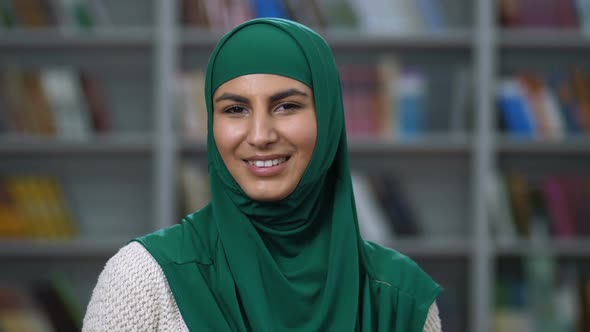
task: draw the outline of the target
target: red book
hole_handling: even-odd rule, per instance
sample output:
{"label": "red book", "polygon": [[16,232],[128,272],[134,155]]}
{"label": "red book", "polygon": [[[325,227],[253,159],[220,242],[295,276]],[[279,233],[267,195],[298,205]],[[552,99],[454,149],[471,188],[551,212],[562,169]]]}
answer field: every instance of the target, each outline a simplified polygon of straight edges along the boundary
{"label": "red book", "polygon": [[542,190],[554,233],[558,237],[568,238],[575,236],[574,220],[568,207],[568,197],[567,197],[559,177],[555,176],[550,176],[543,181]]}

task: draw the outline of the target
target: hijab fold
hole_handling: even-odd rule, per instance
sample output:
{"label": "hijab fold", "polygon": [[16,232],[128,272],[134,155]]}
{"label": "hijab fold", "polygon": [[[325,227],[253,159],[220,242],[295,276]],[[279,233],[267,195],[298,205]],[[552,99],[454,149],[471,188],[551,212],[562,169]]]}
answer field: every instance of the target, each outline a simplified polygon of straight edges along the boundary
{"label": "hijab fold", "polygon": [[[219,41],[209,60],[205,85],[205,97],[208,113],[207,151],[212,200],[207,207],[186,217],[182,223],[138,239],[162,267],[184,320],[191,331],[421,331],[428,308],[441,289],[408,258],[391,250],[363,241],[360,236],[350,176],[340,81],[331,50],[320,36],[305,26],[283,19],[266,18],[248,21],[233,29]],[[254,73],[267,73],[285,76],[302,82],[313,90],[317,124],[317,140],[311,160],[294,192],[279,202],[260,202],[252,200],[242,191],[225,166],[216,146],[213,135],[212,96],[221,84],[239,76]],[[402,317],[396,312],[408,312]]]}

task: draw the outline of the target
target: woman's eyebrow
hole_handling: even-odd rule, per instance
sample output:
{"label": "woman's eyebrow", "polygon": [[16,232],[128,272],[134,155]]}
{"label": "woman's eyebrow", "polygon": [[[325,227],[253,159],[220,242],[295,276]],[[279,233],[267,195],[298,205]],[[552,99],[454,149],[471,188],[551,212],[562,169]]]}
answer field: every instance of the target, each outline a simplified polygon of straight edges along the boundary
{"label": "woman's eyebrow", "polygon": [[[283,91],[280,91],[270,96],[269,99],[270,102],[275,102],[291,96],[298,95],[306,97],[309,95],[305,92],[295,88],[291,88]],[[237,94],[229,93],[224,93],[215,99],[215,102],[219,102],[224,100],[228,100],[244,104],[248,104],[250,100],[243,96]]]}
{"label": "woman's eyebrow", "polygon": [[295,88],[291,88],[283,91],[278,92],[270,96],[269,99],[270,102],[275,102],[285,98],[290,97],[296,95],[298,95],[306,97],[309,95],[303,91],[299,90]]}
{"label": "woman's eyebrow", "polygon": [[249,99],[245,97],[236,94],[228,93],[223,93],[222,95],[215,99],[215,102],[219,102],[224,100],[228,100],[236,102],[245,104],[249,103]]}

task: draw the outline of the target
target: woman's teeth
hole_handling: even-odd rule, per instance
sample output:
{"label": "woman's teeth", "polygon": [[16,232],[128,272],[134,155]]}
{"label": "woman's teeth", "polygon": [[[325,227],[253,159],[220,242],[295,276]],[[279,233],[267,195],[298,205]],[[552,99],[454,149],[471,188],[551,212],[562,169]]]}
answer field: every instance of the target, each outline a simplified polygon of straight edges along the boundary
{"label": "woman's teeth", "polygon": [[269,160],[248,160],[248,164],[258,167],[270,167],[275,166],[284,162],[287,160],[287,157],[283,157],[281,158]]}

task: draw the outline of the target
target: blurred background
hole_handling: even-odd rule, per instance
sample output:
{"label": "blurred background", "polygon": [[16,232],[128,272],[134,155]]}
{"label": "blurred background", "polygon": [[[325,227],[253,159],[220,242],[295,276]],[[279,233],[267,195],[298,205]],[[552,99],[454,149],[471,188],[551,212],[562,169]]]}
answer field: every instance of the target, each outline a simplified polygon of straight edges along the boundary
{"label": "blurred background", "polygon": [[356,203],[363,235],[412,257],[446,289],[438,300],[444,331],[590,331],[590,79],[590,0],[149,0],[0,0],[0,331],[78,331],[91,293],[105,262],[133,237],[177,223],[183,216],[205,205],[208,199],[206,148],[206,113],[203,100],[204,70],[210,53],[220,35],[249,18],[270,16],[291,18],[316,29],[331,45],[341,74]]}

